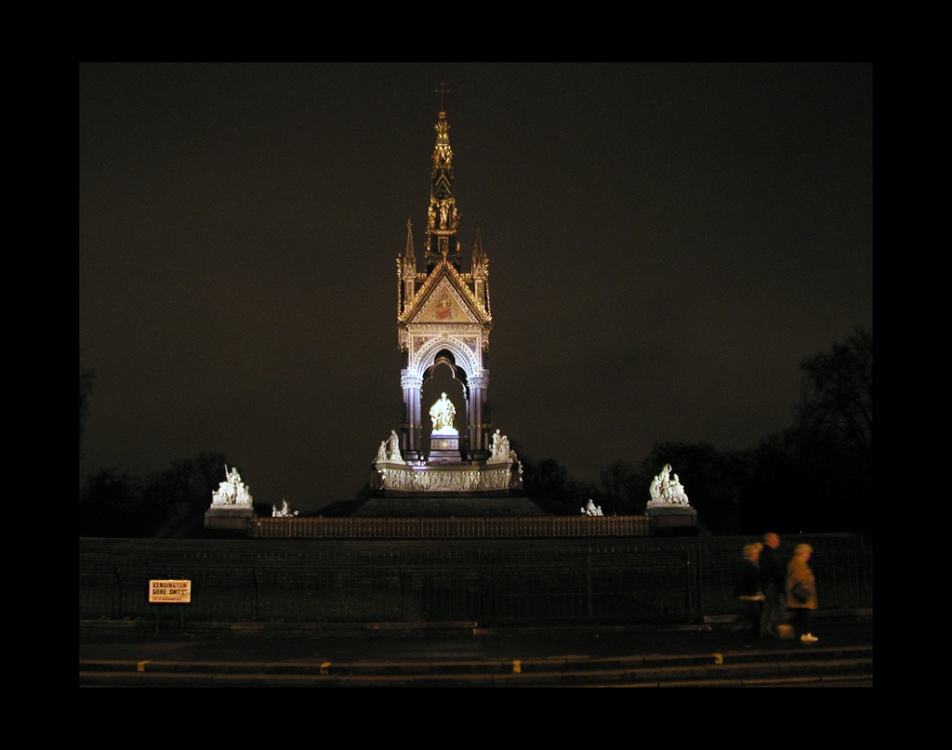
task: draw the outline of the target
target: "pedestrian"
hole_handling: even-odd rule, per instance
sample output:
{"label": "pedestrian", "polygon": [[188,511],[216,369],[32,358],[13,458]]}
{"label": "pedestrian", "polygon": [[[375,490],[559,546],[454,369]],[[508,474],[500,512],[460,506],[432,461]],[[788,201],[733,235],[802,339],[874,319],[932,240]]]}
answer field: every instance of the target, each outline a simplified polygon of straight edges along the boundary
{"label": "pedestrian", "polygon": [[760,542],[743,546],[743,562],[735,590],[735,594],[739,602],[742,616],[750,625],[754,636],[761,636],[762,606],[765,598],[761,586],[761,573],[758,562],[763,546]]}
{"label": "pedestrian", "polygon": [[765,598],[762,610],[761,633],[764,637],[781,637],[778,627],[785,624],[787,619],[785,585],[786,575],[784,562],[779,551],[780,539],[776,533],[770,532],[763,535],[763,547],[759,561],[762,590]]}
{"label": "pedestrian", "polygon": [[792,611],[795,632],[803,643],[814,643],[820,640],[810,632],[810,616],[812,611],[817,609],[818,605],[814,573],[808,563],[813,551],[812,547],[808,544],[798,544],[795,549],[793,556],[787,566],[786,593],[786,604],[788,609]]}

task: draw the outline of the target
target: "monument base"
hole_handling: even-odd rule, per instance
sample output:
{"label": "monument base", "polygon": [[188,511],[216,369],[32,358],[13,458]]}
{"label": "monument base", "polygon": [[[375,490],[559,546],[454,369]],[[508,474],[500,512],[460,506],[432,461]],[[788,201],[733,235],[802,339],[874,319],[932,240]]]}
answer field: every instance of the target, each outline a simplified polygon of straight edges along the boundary
{"label": "monument base", "polygon": [[207,532],[222,532],[242,534],[251,534],[256,514],[253,507],[213,506],[205,513],[204,525]]}
{"label": "monument base", "polygon": [[432,462],[422,465],[413,465],[378,459],[374,464],[370,482],[372,490],[379,491],[377,496],[394,496],[400,494],[408,496],[449,496],[460,495],[467,496],[482,495],[509,496],[522,490],[521,463],[499,462],[482,464],[458,461]]}
{"label": "monument base", "polygon": [[697,514],[695,509],[689,506],[677,505],[658,505],[646,508],[646,514],[650,521],[652,534],[660,536],[666,535],[677,536],[694,536],[698,535]]}
{"label": "monument base", "polygon": [[451,495],[403,495],[396,496],[392,495],[372,497],[366,501],[353,513],[352,517],[379,518],[447,518],[544,516],[549,515],[530,499],[523,496],[513,495],[504,496],[470,495],[461,494]]}

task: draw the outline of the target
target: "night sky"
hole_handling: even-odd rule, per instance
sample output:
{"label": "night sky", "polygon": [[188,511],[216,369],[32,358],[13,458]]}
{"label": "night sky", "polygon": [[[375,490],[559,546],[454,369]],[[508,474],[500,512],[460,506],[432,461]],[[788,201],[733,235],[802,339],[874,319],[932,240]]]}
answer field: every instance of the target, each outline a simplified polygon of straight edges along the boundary
{"label": "night sky", "polygon": [[799,360],[828,349],[859,325],[872,326],[872,64],[301,63],[97,64],[79,66],[79,343],[82,362],[96,373],[82,445],[79,480],[104,467],[143,475],[205,451],[221,452],[240,468],[255,500],[307,511],[354,495],[367,479],[378,445],[400,421],[396,256],[405,250],[407,219],[412,220],[418,259],[422,252],[441,81],[445,83],[465,271],[477,222],[489,261],[493,326],[488,357],[492,422],[535,461],[555,457],[578,480],[597,479],[600,467],[619,460],[639,463],[657,441],[707,442],[722,450],[744,449],[790,425],[800,386]]}

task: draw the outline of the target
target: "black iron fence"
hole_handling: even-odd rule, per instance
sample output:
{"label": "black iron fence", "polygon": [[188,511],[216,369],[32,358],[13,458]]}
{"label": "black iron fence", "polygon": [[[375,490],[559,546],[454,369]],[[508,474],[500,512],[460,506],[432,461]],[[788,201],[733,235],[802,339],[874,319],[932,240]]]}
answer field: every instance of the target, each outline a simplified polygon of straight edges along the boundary
{"label": "black iron fence", "polygon": [[579,516],[541,516],[434,518],[297,518],[293,517],[257,518],[252,522],[251,535],[255,538],[375,539],[544,539],[594,537],[630,537],[651,535],[651,522],[648,516]]}
{"label": "black iron fence", "polygon": [[[325,539],[160,540],[80,539],[79,602],[80,620],[152,618],[159,608],[174,608],[187,621],[315,623],[403,623],[473,621],[485,627],[578,624],[687,623],[736,612],[733,590],[746,537],[688,538],[637,537],[584,539],[331,540]],[[784,538],[782,552],[789,554],[796,543],[809,542],[815,550],[810,562],[817,575],[821,609],[872,608],[872,535],[823,534]],[[147,587],[152,579],[191,580],[191,603],[183,605],[149,604]]]}

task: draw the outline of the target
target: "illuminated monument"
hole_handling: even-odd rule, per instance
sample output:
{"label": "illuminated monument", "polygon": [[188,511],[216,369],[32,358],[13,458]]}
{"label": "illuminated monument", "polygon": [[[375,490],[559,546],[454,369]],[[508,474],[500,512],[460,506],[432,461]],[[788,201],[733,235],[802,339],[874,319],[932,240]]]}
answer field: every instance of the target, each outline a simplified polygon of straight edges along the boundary
{"label": "illuminated monument", "polygon": [[243,531],[247,529],[255,517],[252,498],[249,488],[242,480],[236,468],[229,469],[226,463],[225,468],[225,480],[220,483],[218,489],[212,492],[212,506],[205,512],[204,528],[218,531]]}
{"label": "illuminated monument", "polygon": [[697,531],[697,511],[691,507],[684,487],[676,472],[671,479],[672,466],[666,463],[662,470],[652,481],[649,488],[650,499],[647,503],[646,514],[651,522],[652,530],[655,534],[668,532],[681,533]]}
{"label": "illuminated monument", "polygon": [[484,513],[541,514],[540,508],[522,496],[522,467],[506,436],[491,430],[487,397],[490,376],[485,364],[493,321],[489,293],[489,264],[477,226],[466,272],[462,268],[463,254],[458,236],[460,215],[453,192],[453,157],[445,111],[438,112],[422,268],[414,248],[412,222],[408,221],[406,247],[397,258],[397,329],[399,346],[404,358],[400,378],[403,397],[403,422],[379,447],[374,463],[371,484],[375,495],[356,515],[478,515]]}

